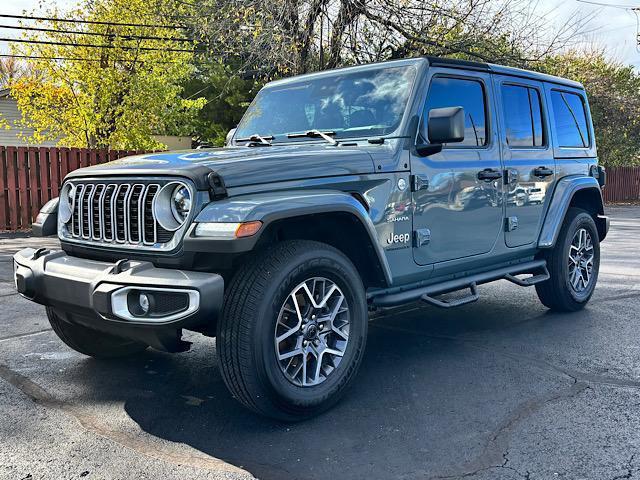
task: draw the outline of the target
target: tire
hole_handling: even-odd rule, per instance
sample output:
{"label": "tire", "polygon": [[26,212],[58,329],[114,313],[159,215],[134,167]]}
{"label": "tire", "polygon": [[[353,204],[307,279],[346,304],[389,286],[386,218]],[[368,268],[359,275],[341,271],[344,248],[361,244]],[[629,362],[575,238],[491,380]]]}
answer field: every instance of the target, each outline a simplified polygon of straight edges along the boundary
{"label": "tire", "polygon": [[[366,343],[368,314],[364,288],[357,270],[348,258],[335,248],[318,242],[303,240],[283,241],[245,263],[232,280],[227,290],[222,318],[218,323],[217,344],[219,363],[223,378],[232,395],[248,408],[260,414],[284,421],[298,421],[318,414],[334,405],[352,382],[361,362]],[[307,291],[316,296],[316,305],[324,304],[324,308],[314,309]],[[326,296],[319,300],[321,290]],[[301,349],[303,353],[292,354]]]}
{"label": "tire", "polygon": [[51,307],[47,307],[46,310],[49,321],[53,330],[62,341],[68,346],[74,350],[85,355],[101,359],[124,357],[133,355],[144,351],[148,346],[138,342],[131,341],[107,334],[64,320],[66,314],[58,312]]}
{"label": "tire", "polygon": [[[594,291],[597,282],[600,260],[600,246],[597,228],[593,219],[589,213],[579,208],[570,208],[567,213],[562,227],[555,245],[552,249],[544,253],[542,258],[546,259],[551,279],[536,285],[536,291],[541,302],[551,310],[562,312],[573,312],[582,309],[589,301]],[[571,244],[581,242],[577,237],[582,232],[586,232],[588,237],[591,248],[586,247],[580,257],[578,253],[579,249]],[[588,261],[585,265],[581,262],[580,273],[574,276],[573,271],[576,264],[574,260],[570,258],[570,254],[575,258],[592,258],[590,273],[588,269]],[[573,286],[577,280],[578,286]]]}

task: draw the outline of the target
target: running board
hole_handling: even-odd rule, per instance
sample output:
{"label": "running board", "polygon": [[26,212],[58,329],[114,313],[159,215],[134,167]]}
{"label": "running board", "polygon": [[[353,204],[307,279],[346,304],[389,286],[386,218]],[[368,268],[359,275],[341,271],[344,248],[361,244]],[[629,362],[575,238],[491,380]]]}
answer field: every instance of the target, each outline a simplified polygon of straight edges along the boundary
{"label": "running board", "polygon": [[505,275],[504,279],[505,279],[517,285],[524,287],[532,286],[534,285],[548,280],[550,277],[546,264],[542,268],[543,272],[539,274],[528,277],[523,279],[519,278],[512,274]]}
{"label": "running board", "polygon": [[[440,283],[397,291],[393,293],[382,293],[371,298],[371,305],[381,307],[391,307],[409,303],[420,300],[435,306],[443,308],[450,308],[474,302],[479,298],[476,288],[479,285],[497,280],[504,279],[520,286],[531,286],[549,279],[549,274],[545,260],[536,260],[527,262],[451,280]],[[446,301],[434,298],[439,295],[469,288],[471,293],[463,298]],[[516,276],[529,273],[531,276],[523,279]]]}
{"label": "running board", "polygon": [[442,308],[451,308],[460,306],[475,302],[480,298],[477,292],[477,287],[476,283],[472,283],[469,285],[470,293],[468,296],[452,300],[443,300],[437,299],[426,294],[421,296],[421,300],[429,304]]}

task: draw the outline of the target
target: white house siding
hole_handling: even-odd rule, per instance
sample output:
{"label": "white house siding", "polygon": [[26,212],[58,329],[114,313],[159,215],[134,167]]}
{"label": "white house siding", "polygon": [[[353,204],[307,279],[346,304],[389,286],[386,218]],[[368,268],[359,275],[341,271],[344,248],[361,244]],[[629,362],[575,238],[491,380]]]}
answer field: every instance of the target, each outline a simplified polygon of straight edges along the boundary
{"label": "white house siding", "polygon": [[33,135],[33,130],[21,128],[19,124],[22,117],[15,100],[5,95],[0,92],[0,126],[5,119],[11,128],[7,129],[0,127],[0,146],[56,146],[58,142],[52,141],[37,143],[30,143],[24,140],[21,134],[29,138]]}

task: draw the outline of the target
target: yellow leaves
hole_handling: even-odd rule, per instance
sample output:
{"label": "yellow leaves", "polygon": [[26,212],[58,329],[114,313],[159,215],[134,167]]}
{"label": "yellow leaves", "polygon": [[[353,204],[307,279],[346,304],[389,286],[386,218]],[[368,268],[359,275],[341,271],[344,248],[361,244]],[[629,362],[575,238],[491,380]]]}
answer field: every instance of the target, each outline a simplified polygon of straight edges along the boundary
{"label": "yellow leaves", "polygon": [[[84,0],[69,17],[109,23],[109,25],[89,24],[80,25],[73,30],[90,32],[95,35],[72,35],[60,32],[47,34],[47,40],[57,43],[81,44],[85,46],[31,44],[15,47],[16,53],[38,56],[67,58],[72,60],[39,60],[32,62],[30,71],[20,82],[16,82],[11,89],[25,120],[35,129],[37,137],[61,138],[61,143],[69,146],[125,148],[137,149],[161,147],[150,135],[164,132],[166,122],[176,110],[187,116],[193,116],[204,104],[199,98],[185,102],[180,99],[181,85],[192,73],[192,53],[170,51],[177,49],[194,49],[193,41],[173,41],[186,35],[182,30],[161,28],[168,21],[156,15],[166,0],[151,3],[141,0]],[[69,29],[69,24],[45,23],[48,29]],[[124,23],[146,24],[152,26],[136,27],[118,25]]]}

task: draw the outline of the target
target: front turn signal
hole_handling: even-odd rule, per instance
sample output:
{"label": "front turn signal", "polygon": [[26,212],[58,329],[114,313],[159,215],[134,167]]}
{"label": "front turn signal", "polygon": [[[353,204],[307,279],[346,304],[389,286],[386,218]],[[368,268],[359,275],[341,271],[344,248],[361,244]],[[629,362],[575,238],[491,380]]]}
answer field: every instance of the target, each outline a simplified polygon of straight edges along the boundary
{"label": "front turn signal", "polygon": [[262,221],[249,221],[251,222],[237,223],[239,222],[229,223],[218,222],[202,223],[197,223],[195,230],[195,237],[206,237],[231,240],[229,239],[249,237],[257,233],[260,229],[262,225]]}
{"label": "front turn signal", "polygon": [[241,223],[238,227],[235,234],[236,238],[250,237],[256,234],[260,229],[262,225],[262,221],[250,221],[252,222]]}

